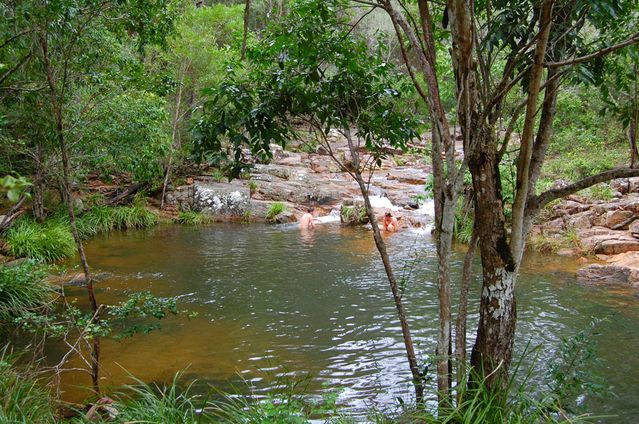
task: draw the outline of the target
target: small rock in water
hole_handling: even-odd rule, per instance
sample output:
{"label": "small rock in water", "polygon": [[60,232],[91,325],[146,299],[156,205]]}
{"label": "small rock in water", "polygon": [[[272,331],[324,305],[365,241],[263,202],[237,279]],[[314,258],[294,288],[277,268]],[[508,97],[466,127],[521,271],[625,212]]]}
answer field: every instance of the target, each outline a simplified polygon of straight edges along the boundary
{"label": "small rock in water", "polygon": [[407,206],[408,209],[416,210],[419,209],[420,206],[419,203],[418,203],[414,201],[410,201],[404,206]]}

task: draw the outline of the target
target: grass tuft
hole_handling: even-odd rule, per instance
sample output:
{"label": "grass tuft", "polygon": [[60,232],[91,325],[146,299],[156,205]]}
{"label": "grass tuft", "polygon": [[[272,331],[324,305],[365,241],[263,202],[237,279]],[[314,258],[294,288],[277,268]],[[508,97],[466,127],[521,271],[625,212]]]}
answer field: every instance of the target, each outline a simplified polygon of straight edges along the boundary
{"label": "grass tuft", "polygon": [[6,346],[0,357],[0,406],[0,423],[23,424],[45,424],[59,422],[56,418],[53,398],[50,392],[42,387],[34,377],[27,372],[19,372],[13,363],[14,360],[8,356]]}
{"label": "grass tuft", "polygon": [[17,257],[25,257],[46,262],[52,262],[73,256],[76,251],[75,243],[71,232],[69,226],[64,223],[54,220],[41,224],[29,219],[21,219],[6,232],[6,242],[10,255]]}
{"label": "grass tuft", "polygon": [[44,267],[33,260],[30,260],[18,265],[12,266],[0,266],[0,323],[9,323],[23,314],[28,311],[32,312],[40,310],[46,309],[53,298],[55,293],[52,286],[44,282],[46,271]]}
{"label": "grass tuft", "polygon": [[181,211],[175,221],[180,224],[185,225],[200,225],[212,222],[211,221],[210,216],[206,215],[199,212],[191,211]]}
{"label": "grass tuft", "polygon": [[158,217],[153,213],[143,206],[139,205],[125,206],[114,207],[98,206],[93,208],[78,218],[77,223],[80,234],[82,238],[87,238],[102,233],[106,233],[115,230],[120,230],[146,228],[156,225],[158,221]]}
{"label": "grass tuft", "polygon": [[276,202],[272,204],[271,204],[265,216],[267,220],[271,220],[275,218],[278,215],[285,211],[286,208],[284,204],[280,202]]}
{"label": "grass tuft", "polygon": [[177,373],[171,383],[163,386],[146,384],[136,378],[136,384],[126,387],[131,393],[125,396],[115,405],[119,412],[118,417],[118,422],[155,423],[173,423],[188,424],[200,422],[200,418],[196,413],[196,396],[190,394],[191,384],[183,390],[179,388],[178,383],[181,373]]}

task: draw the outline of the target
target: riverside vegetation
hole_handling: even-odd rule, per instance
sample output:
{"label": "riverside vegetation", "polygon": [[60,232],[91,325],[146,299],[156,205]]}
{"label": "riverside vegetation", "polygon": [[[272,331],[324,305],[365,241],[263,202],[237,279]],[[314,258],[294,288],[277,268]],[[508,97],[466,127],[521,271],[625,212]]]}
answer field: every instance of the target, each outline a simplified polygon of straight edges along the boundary
{"label": "riverside vegetation", "polygon": [[[639,7],[635,1],[428,2],[282,0],[225,2],[168,0],[145,2],[60,0],[4,2],[0,5],[0,188],[3,198],[0,219],[0,329],[5,346],[0,359],[0,422],[308,422],[312,419],[351,423],[332,394],[320,401],[308,398],[302,381],[283,382],[283,390],[258,399],[219,392],[195,393],[184,374],[165,384],[142,382],[108,392],[100,383],[101,339],[145,336],[168,315],[195,316],[178,308],[178,299],[133,291],[120,304],[100,304],[84,241],[114,231],[148,228],[167,221],[191,226],[211,223],[215,219],[192,203],[175,200],[182,187],[197,199],[195,177],[218,187],[245,187],[249,198],[264,196],[265,184],[280,172],[273,168],[262,182],[257,168],[276,161],[278,152],[326,157],[312,172],[344,175],[364,202],[342,208],[343,221],[376,222],[376,212],[370,201],[376,173],[419,160],[424,183],[411,201],[418,209],[428,196],[434,203],[433,233],[437,256],[438,334],[432,372],[417,354],[404,301],[405,280],[399,278],[377,226],[371,227],[401,329],[414,396],[393,413],[372,408],[366,419],[376,422],[572,422],[585,417],[575,399],[598,388],[586,371],[595,354],[587,332],[565,340],[549,370],[548,389],[530,392],[526,372],[513,354],[516,330],[516,281],[526,245],[549,253],[581,242],[573,228],[563,229],[555,239],[537,232],[562,198],[578,193],[589,201],[610,200],[621,195],[609,182],[637,177]],[[72,357],[79,357],[91,378],[91,394],[85,405],[65,405],[58,395],[59,377]],[[78,260],[88,303],[71,302],[53,278]],[[288,220],[296,206],[282,193],[259,213],[242,210],[241,222]],[[451,291],[453,239],[468,245],[458,294]],[[475,253],[481,258],[479,307],[469,311],[469,292]],[[69,347],[60,364],[44,365],[44,347],[55,339]],[[479,315],[475,347],[467,355],[467,314]],[[320,202],[320,194],[301,203],[311,207]],[[453,315],[452,296],[459,295],[459,310]],[[541,346],[526,350],[533,357]]]}

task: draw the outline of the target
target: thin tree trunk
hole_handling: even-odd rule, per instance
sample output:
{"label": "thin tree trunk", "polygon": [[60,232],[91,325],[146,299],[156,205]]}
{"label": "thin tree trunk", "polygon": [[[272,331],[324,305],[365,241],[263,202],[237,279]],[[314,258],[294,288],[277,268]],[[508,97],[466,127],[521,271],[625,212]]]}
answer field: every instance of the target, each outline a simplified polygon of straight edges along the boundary
{"label": "thin tree trunk", "polygon": [[353,174],[359,187],[363,197],[366,211],[373,230],[374,241],[383,263],[385,272],[388,279],[400,322],[404,344],[415,390],[417,404],[422,405],[424,398],[424,387],[423,385],[424,377],[420,372],[418,366],[414,347],[409,326],[398,285],[391,265],[386,246],[381,234],[370,200],[367,186],[361,174],[359,154],[353,143],[350,133],[350,129],[346,128],[345,132],[354,166],[355,170]]}
{"label": "thin tree trunk", "polygon": [[10,226],[13,221],[20,216],[24,212],[21,209],[22,204],[25,202],[28,197],[28,188],[20,197],[17,202],[6,211],[3,218],[0,222],[0,231],[3,231]]}
{"label": "thin tree trunk", "polygon": [[42,144],[38,143],[36,147],[36,173],[33,188],[33,212],[34,216],[40,223],[44,222],[45,217],[44,208],[44,150]]}
{"label": "thin tree trunk", "polygon": [[453,202],[457,196],[453,199],[446,197],[444,192],[440,194],[445,198],[441,206],[439,231],[435,234],[437,238],[438,278],[439,322],[439,328],[436,354],[438,398],[441,406],[447,408],[450,404],[450,389],[452,385],[452,364],[451,360],[452,350],[452,318],[450,276],[450,260],[454,228],[455,210]]}
{"label": "thin tree trunk", "polygon": [[176,102],[172,128],[172,136],[171,149],[169,153],[169,157],[168,162],[166,167],[162,190],[160,210],[164,208],[165,199],[166,191],[169,179],[172,163],[174,150],[180,147],[176,145],[181,104],[183,84],[184,76],[184,71],[182,74],[176,98]]}
{"label": "thin tree trunk", "polygon": [[[432,123],[432,149],[433,183],[435,210],[435,237],[437,245],[438,271],[439,329],[437,347],[437,382],[440,405],[447,407],[450,399],[450,386],[452,378],[450,356],[452,348],[451,338],[450,271],[450,257],[454,219],[454,209],[458,194],[456,188],[458,174],[454,154],[454,145],[445,111],[440,97],[435,64],[435,56],[431,17],[427,2],[423,0],[418,1],[422,26],[425,30],[423,44],[407,21],[395,8],[393,2],[386,0],[380,0],[380,4],[386,10],[394,25],[396,32],[403,31],[412,45],[417,57],[428,91],[427,101]],[[445,167],[441,157],[443,152],[445,156]],[[411,65],[406,63],[407,68]]]}
{"label": "thin tree trunk", "polygon": [[637,150],[638,122],[639,124],[639,86],[638,82],[639,76],[637,63],[635,61],[634,66],[634,70],[635,78],[634,85],[635,87],[633,99],[633,115],[630,122],[628,134],[630,146],[631,154],[631,166],[632,168],[636,167],[639,154]]}
{"label": "thin tree trunk", "polygon": [[[48,43],[46,34],[42,34],[40,38],[44,68],[49,88],[50,100],[55,126],[55,133],[59,146],[61,155],[63,172],[63,187],[64,197],[68,212],[71,228],[83,269],[86,283],[88,296],[95,322],[99,322],[99,309],[95,295],[92,277],[84,249],[77,227],[72,195],[68,149],[66,144],[63,120],[62,103],[63,99],[58,99],[56,84],[49,56]],[[94,334],[91,352],[91,364],[92,368],[91,372],[93,389],[96,395],[100,395],[99,376],[100,338]]]}
{"label": "thin tree trunk", "polygon": [[554,0],[545,0],[541,6],[539,22],[539,37],[536,43],[528,90],[527,105],[520,145],[520,150],[517,162],[517,173],[516,190],[512,210],[511,252],[517,263],[523,253],[524,239],[524,221],[525,209],[530,189],[530,183],[530,168],[533,152],[533,141],[536,119],[538,99],[543,75],[546,50],[550,34],[552,19],[552,11]]}
{"label": "thin tree trunk", "polygon": [[472,267],[478,240],[477,230],[473,228],[471,239],[466,253],[464,258],[460,288],[460,293],[458,311],[455,328],[455,356],[458,362],[457,367],[457,384],[458,404],[460,401],[460,388],[464,386],[464,381],[467,377],[465,363],[466,365],[467,350],[466,352],[467,336],[468,295],[472,276]]}
{"label": "thin tree trunk", "polygon": [[243,35],[241,51],[241,59],[244,60],[246,55],[247,38],[248,34],[249,27],[250,9],[250,0],[245,0],[245,5],[243,19]]}

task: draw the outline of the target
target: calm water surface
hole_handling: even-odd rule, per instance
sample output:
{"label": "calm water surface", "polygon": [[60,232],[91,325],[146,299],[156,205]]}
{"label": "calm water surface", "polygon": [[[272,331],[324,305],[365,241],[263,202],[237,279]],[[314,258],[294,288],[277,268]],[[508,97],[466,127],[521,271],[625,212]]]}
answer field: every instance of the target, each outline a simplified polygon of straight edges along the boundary
{"label": "calm water surface", "polygon": [[[184,382],[197,381],[194,389],[204,391],[208,386],[263,395],[286,377],[295,378],[311,375],[309,390],[314,396],[339,387],[339,403],[360,416],[372,405],[389,408],[399,396],[409,400],[411,390],[398,321],[380,261],[369,231],[328,224],[319,226],[313,234],[301,234],[294,226],[218,225],[203,227],[162,226],[151,230],[117,233],[90,241],[86,250],[94,271],[108,273],[98,286],[98,300],[109,304],[122,299],[127,292],[149,290],[158,296],[180,296],[179,306],[200,313],[196,318],[174,317],[164,320],[162,330],[119,341],[106,340],[102,347],[102,366],[106,384],[116,385],[131,382],[129,373],[147,382],[169,381],[177,371],[184,370]],[[602,422],[637,422],[639,414],[639,300],[633,292],[578,286],[574,279],[574,261],[533,255],[526,261],[518,287],[518,335],[516,349],[520,355],[526,344],[543,345],[530,387],[543,387],[545,372],[562,339],[586,328],[593,318],[606,318],[594,339],[600,362],[591,372],[604,379],[612,394],[604,400],[583,398],[584,409],[599,414],[615,414],[615,418],[602,418]],[[436,341],[437,294],[435,283],[435,249],[430,236],[406,231],[386,238],[398,274],[410,275],[405,300],[420,358],[425,363],[434,352]],[[78,399],[87,394],[88,376],[70,372],[64,379],[68,399]],[[479,297],[477,281],[470,294],[473,300]],[[455,255],[456,269],[462,260],[461,250]],[[61,353],[54,346],[49,355],[54,358]],[[469,328],[474,329],[477,317],[473,315]]]}

